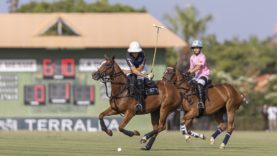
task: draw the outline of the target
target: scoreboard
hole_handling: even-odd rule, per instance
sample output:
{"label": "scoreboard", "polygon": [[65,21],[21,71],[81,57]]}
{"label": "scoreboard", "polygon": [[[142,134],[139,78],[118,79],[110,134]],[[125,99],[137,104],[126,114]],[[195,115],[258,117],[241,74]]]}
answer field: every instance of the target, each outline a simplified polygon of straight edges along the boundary
{"label": "scoreboard", "polygon": [[[39,60],[27,60],[27,61],[23,59],[19,60],[3,60],[3,69],[0,68],[0,85],[3,80],[3,85],[8,87],[6,87],[5,91],[8,92],[2,95],[3,99],[9,99],[6,97],[14,97],[19,95],[12,95],[7,91],[10,91],[13,86],[17,84],[17,82],[12,82],[18,79],[14,74],[11,76],[6,76],[5,74],[1,74],[1,70],[7,72],[31,72],[30,75],[37,75],[41,73],[41,78],[37,81],[30,81],[24,85],[24,105],[31,105],[35,106],[39,105],[56,104],[61,104],[90,105],[94,104],[95,100],[95,95],[94,85],[78,84],[76,80],[78,76],[76,78],[76,63],[74,58],[63,58],[59,59],[47,58],[42,58],[40,62],[36,62]],[[36,66],[41,65],[41,68]],[[85,72],[89,72],[90,77],[90,70]],[[1,64],[1,58],[0,60],[0,66]],[[14,87],[16,89],[18,85]],[[13,67],[10,65],[13,64]],[[38,70],[41,69],[41,71]]]}

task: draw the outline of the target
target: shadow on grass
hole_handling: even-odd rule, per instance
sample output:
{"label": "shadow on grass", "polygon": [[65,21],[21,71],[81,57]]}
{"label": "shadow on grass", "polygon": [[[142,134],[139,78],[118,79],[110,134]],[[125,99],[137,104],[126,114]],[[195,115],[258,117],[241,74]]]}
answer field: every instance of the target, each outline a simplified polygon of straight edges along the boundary
{"label": "shadow on grass", "polygon": [[181,147],[175,148],[177,147],[167,148],[169,147],[165,148],[154,148],[149,151],[182,151],[186,150],[190,151],[199,150],[203,151],[208,150],[214,150],[227,151],[231,151],[235,150],[235,151],[239,150],[243,151],[248,150],[254,150],[257,148],[255,147],[246,146],[236,147],[238,146],[227,147],[224,149],[219,149],[219,147],[215,146],[201,146],[197,147]]}

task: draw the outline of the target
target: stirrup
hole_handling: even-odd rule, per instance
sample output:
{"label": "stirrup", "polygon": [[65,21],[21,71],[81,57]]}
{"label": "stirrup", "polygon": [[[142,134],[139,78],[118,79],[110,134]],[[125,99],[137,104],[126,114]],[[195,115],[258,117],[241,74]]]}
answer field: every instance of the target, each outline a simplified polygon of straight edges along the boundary
{"label": "stirrup", "polygon": [[143,108],[142,104],[137,104],[136,107],[136,112],[143,112]]}

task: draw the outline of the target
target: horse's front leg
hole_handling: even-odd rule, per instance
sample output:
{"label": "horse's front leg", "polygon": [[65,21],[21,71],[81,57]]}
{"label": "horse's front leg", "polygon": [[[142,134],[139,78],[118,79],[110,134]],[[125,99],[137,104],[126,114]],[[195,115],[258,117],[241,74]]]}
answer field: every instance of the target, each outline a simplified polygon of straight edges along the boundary
{"label": "horse's front leg", "polygon": [[195,112],[191,110],[190,112],[186,113],[186,114],[183,118],[181,126],[181,130],[183,135],[185,136],[185,140],[188,141],[190,140],[190,136],[192,136],[196,138],[199,138],[204,140],[207,138],[203,135],[205,134],[198,134],[197,132],[191,131],[188,130],[187,127],[192,121],[195,113],[193,113]]}
{"label": "horse's front leg", "polygon": [[190,123],[192,120],[192,119],[187,120],[183,119],[183,120],[180,127],[182,134],[184,135],[185,139],[187,142],[190,141],[191,137],[190,136],[190,133],[192,132],[188,131],[187,127]]}
{"label": "horse's front leg", "polygon": [[135,114],[135,112],[130,110],[127,110],[119,126],[119,131],[130,137],[135,136],[133,135],[139,136],[140,134],[139,132],[135,130],[133,131],[131,131],[124,129],[125,127]]}
{"label": "horse's front leg", "polygon": [[139,141],[142,143],[146,143],[148,139],[150,139],[148,143],[146,144],[144,149],[146,150],[150,150],[152,147],[153,143],[154,143],[156,138],[158,134],[153,134],[152,136],[152,133],[155,133],[157,131],[159,123],[160,114],[159,110],[155,110],[157,111],[151,113],[151,120],[153,128],[153,131],[150,132],[144,135],[144,137]]}
{"label": "horse's front leg", "polygon": [[188,119],[190,120],[186,120],[185,122],[186,123],[181,126],[182,133],[185,137],[186,141],[189,141],[190,140],[190,136],[197,138],[199,138],[204,140],[206,139],[205,135],[201,133],[201,134],[198,133],[194,131],[189,130],[188,131],[186,127],[191,123],[193,119]]}
{"label": "horse's front leg", "polygon": [[108,116],[118,114],[118,112],[114,110],[110,107],[104,111],[101,113],[100,113],[99,117],[101,128],[104,132],[105,132],[110,136],[114,135],[113,134],[113,132],[109,129],[107,129],[107,128],[103,119],[104,119],[105,116]]}
{"label": "horse's front leg", "polygon": [[141,143],[145,143],[148,139],[153,137],[154,136],[155,136],[154,139],[154,141],[156,136],[155,135],[157,135],[162,131],[165,129],[165,125],[166,119],[168,115],[170,112],[168,108],[164,106],[166,104],[161,104],[162,106],[159,111],[160,111],[159,121],[156,121],[159,123],[155,126],[154,130],[148,133],[142,138]]}

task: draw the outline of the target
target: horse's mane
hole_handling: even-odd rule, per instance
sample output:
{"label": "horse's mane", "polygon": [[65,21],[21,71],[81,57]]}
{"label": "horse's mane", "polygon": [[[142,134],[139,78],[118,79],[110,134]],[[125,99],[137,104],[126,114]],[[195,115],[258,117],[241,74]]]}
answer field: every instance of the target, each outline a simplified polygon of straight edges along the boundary
{"label": "horse's mane", "polygon": [[123,71],[116,61],[114,60],[116,59],[111,59],[114,63],[115,67],[116,65],[120,71],[118,72],[122,72],[125,78],[127,78],[127,76]]}

